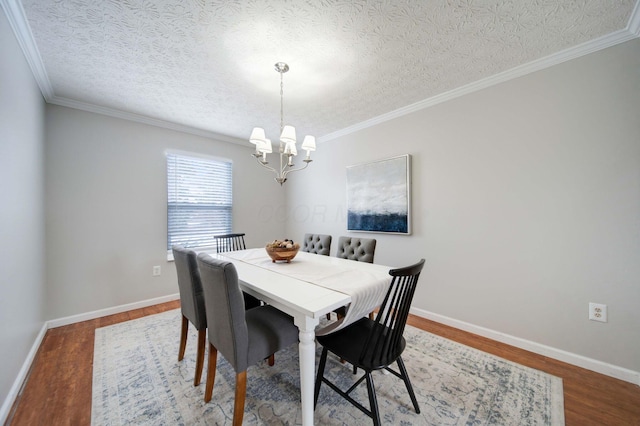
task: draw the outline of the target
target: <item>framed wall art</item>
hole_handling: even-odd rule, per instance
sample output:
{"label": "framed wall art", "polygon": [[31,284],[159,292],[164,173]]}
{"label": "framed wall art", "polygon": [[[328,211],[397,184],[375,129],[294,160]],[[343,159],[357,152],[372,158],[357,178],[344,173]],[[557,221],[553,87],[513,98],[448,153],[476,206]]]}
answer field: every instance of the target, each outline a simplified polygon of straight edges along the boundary
{"label": "framed wall art", "polygon": [[409,154],[347,167],[347,231],[379,232],[409,235],[411,233],[410,220],[411,158]]}

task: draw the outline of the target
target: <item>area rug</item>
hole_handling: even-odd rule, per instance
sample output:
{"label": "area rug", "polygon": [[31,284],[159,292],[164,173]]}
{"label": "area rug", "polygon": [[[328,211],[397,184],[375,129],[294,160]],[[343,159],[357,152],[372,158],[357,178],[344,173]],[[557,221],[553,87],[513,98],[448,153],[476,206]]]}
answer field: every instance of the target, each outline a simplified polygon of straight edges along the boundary
{"label": "area rug", "polygon": [[[403,357],[422,413],[416,415],[403,382],[392,375],[378,372],[374,376],[382,424],[391,425],[564,425],[562,382],[560,378],[485,353],[407,325],[405,333],[407,344]],[[93,372],[92,425],[228,425],[232,424],[235,374],[230,365],[219,355],[213,398],[208,404],[203,401],[206,372],[206,361],[202,385],[193,387],[196,347],[196,331],[191,326],[185,357],[181,362],[177,361],[180,325],[180,310],[167,312],[96,329]],[[266,362],[248,369],[244,425],[288,425],[301,424],[297,344],[275,354],[276,364],[270,368]],[[314,417],[315,425],[371,425],[370,419],[323,384]],[[327,376],[347,388],[359,377],[351,374],[351,367],[330,356],[327,362]],[[366,386],[362,385],[352,394],[367,407]]]}

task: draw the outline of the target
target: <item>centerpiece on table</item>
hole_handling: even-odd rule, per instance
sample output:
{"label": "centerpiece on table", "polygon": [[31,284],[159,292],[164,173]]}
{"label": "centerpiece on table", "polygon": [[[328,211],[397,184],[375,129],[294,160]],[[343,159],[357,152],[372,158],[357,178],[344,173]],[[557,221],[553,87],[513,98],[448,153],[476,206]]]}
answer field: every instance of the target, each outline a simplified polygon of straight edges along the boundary
{"label": "centerpiece on table", "polygon": [[298,252],[300,245],[288,239],[282,240],[276,240],[266,245],[266,250],[268,254],[271,258],[273,263],[277,261],[285,261],[288,263],[295,257]]}

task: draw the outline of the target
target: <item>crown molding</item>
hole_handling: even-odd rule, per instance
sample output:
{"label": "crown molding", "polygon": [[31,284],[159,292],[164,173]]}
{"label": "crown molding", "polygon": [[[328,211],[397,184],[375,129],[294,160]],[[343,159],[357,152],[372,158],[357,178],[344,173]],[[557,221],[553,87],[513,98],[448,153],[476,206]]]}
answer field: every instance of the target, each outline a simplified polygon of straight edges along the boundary
{"label": "crown molding", "polygon": [[640,0],[636,4],[633,11],[628,23],[627,30],[631,33],[635,35],[635,37],[640,37]]}
{"label": "crown molding", "polygon": [[214,132],[168,121],[158,119],[130,112],[83,102],[62,97],[53,96],[50,100],[47,100],[48,103],[99,114],[163,128],[199,136],[224,142],[242,145],[246,144],[245,140]]}
{"label": "crown molding", "polygon": [[21,4],[19,0],[0,0],[0,4],[5,13],[18,42],[30,67],[43,96],[47,102],[52,98],[54,93],[41,57],[34,40],[28,22]]}
{"label": "crown molding", "polygon": [[477,91],[565,62],[633,39],[640,36],[640,1],[638,1],[626,29],[618,31],[540,59],[522,65],[455,89],[426,99],[407,106],[373,118],[318,138],[319,143],[329,141],[382,123]]}

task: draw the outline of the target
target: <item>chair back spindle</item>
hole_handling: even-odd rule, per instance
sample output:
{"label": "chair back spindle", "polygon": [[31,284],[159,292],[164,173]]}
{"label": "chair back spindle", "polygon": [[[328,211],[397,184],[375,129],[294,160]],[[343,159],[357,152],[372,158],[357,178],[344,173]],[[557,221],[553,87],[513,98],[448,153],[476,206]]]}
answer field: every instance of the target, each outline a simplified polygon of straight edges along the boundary
{"label": "chair back spindle", "polygon": [[382,366],[388,359],[394,359],[403,352],[405,343],[403,334],[420,273],[425,263],[424,259],[414,265],[403,268],[394,269],[388,272],[393,278],[389,289],[377,314],[372,328],[360,356],[360,362],[365,365]]}
{"label": "chair back spindle", "polygon": [[233,233],[231,234],[218,235],[214,236],[214,240],[216,244],[216,253],[221,253],[225,252],[241,250],[245,250],[246,248],[244,237],[246,233]]}

